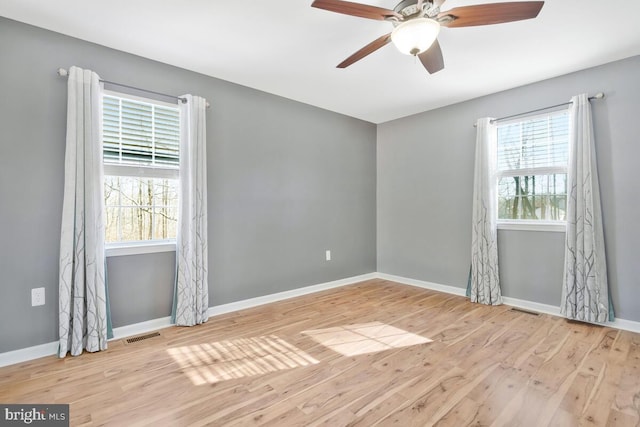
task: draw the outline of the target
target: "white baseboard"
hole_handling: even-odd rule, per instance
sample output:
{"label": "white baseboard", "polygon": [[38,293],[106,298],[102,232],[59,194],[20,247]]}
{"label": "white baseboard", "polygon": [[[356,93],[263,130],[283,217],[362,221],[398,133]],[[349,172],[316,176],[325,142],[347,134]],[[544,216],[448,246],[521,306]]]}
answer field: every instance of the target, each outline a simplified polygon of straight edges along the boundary
{"label": "white baseboard", "polygon": [[503,303],[510,306],[523,309],[551,315],[556,316],[561,316],[560,311],[560,307],[551,305],[523,300],[515,298],[508,297],[502,296]]}
{"label": "white baseboard", "polygon": [[463,296],[465,295],[466,289],[452,286],[439,284],[415,279],[392,275],[384,273],[377,273],[376,276],[377,278],[390,281],[422,288],[432,290],[443,292],[445,293]]}
{"label": "white baseboard", "polygon": [[2,353],[0,353],[0,368],[6,366],[44,357],[51,356],[57,354],[59,343],[56,341],[26,348]]}
{"label": "white baseboard", "polygon": [[[466,289],[453,286],[445,285],[414,279],[382,273],[375,273],[376,278],[392,281],[399,283],[423,288],[447,293],[457,295],[465,296]],[[560,311],[560,307],[556,306],[503,296],[503,301],[505,305],[547,314],[555,316],[561,316]],[[613,322],[608,322],[604,325],[617,329],[640,333],[640,322],[616,318]]]}
{"label": "white baseboard", "polygon": [[[278,301],[360,282],[376,278],[376,272],[352,277],[268,295],[211,307],[208,310],[209,316],[213,316],[253,307]],[[58,350],[58,341],[12,351],[0,353],[0,367],[16,364],[43,357],[56,355]],[[172,326],[171,316],[164,317],[112,329],[114,336],[111,340],[116,340],[161,329]]]}
{"label": "white baseboard", "polygon": [[633,332],[640,333],[640,322],[627,320],[625,319],[621,319],[615,318],[613,322],[608,322],[607,325],[618,329],[625,330]]}
{"label": "white baseboard", "polygon": [[210,317],[227,313],[241,310],[300,296],[335,288],[377,278],[376,272],[352,277],[324,283],[263,296],[225,304],[210,307],[208,313]]}
{"label": "white baseboard", "polygon": [[[377,278],[417,287],[433,290],[455,295],[464,296],[466,289],[458,287],[376,272],[310,286],[230,303],[209,307],[208,312],[210,317],[235,311],[241,310],[300,296],[348,285]],[[0,354],[0,367],[2,367],[56,354],[58,349],[58,341],[21,349]],[[113,329],[114,340],[120,339],[161,329],[172,326],[171,317],[164,317]],[[560,317],[560,307],[508,297],[503,297],[503,301],[507,305]],[[612,322],[608,322],[607,326],[623,330],[640,333],[640,322],[621,319],[616,319]]]}
{"label": "white baseboard", "polygon": [[166,317],[160,318],[142,322],[113,329],[113,336],[112,340],[116,340],[136,335],[138,335],[172,326],[171,315]]}
{"label": "white baseboard", "polygon": [[[59,343],[55,341],[22,349],[0,353],[0,368],[6,366],[24,362],[44,357],[52,356],[57,354]],[[137,335],[165,328],[172,325],[170,317],[166,317],[112,329],[114,336],[110,341],[125,338],[130,336]]]}

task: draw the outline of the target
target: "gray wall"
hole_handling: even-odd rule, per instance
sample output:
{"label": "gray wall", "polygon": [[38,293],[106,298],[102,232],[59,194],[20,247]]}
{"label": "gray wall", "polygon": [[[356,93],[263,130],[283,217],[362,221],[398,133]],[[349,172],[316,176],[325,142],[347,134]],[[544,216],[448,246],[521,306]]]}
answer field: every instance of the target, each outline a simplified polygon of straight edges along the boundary
{"label": "gray wall", "polygon": [[[640,288],[640,266],[635,245],[640,238],[637,222],[640,187],[633,174],[639,154],[640,61],[637,57],[379,125],[377,131],[374,125],[216,79],[0,18],[0,149],[0,353],[57,340],[57,298],[58,252],[63,182],[66,82],[55,74],[56,68],[76,65],[98,71],[104,78],[171,94],[193,93],[206,97],[212,104],[208,117],[209,218],[210,248],[210,305],[216,305],[375,271],[382,272],[464,288],[469,264],[471,194],[475,133],[472,124],[477,117],[506,115],[561,102],[578,93],[604,91],[608,97],[593,103],[610,281],[618,317],[640,321],[640,301],[633,290]],[[502,284],[505,296],[558,305],[562,270],[562,233],[499,231]],[[113,321],[116,327],[170,315],[174,262],[172,253],[109,257],[108,270]],[[44,307],[30,307],[30,288],[45,286],[48,300]],[[324,262],[324,249],[332,249],[333,261]]]}
{"label": "gray wall", "polygon": [[[605,92],[606,99],[592,102],[603,210],[609,280],[617,317],[640,322],[640,267],[637,245],[640,240],[638,217],[640,205],[640,181],[636,176],[640,154],[640,56],[628,59],[378,125],[377,165],[378,241],[378,271],[405,277],[465,288],[470,264],[470,234],[475,130],[472,125],[479,117],[500,117],[567,101],[575,94]],[[500,230],[498,234],[502,290],[506,296],[559,306],[563,268],[563,233]]]}
{"label": "gray wall", "polygon": [[[209,212],[209,277],[210,305],[217,305],[376,271],[376,126],[368,123],[233,84],[26,25],[0,18],[0,166],[0,353],[57,340],[57,292],[59,237],[62,200],[66,102],[66,80],[56,76],[55,69],[75,65],[97,71],[103,78],[170,94],[191,93],[206,97],[212,105],[207,116]],[[108,273],[114,327],[170,315],[174,262],[173,253],[108,258]],[[30,288],[46,287],[46,306],[30,307]],[[332,250],[333,261],[325,262],[325,249]]]}

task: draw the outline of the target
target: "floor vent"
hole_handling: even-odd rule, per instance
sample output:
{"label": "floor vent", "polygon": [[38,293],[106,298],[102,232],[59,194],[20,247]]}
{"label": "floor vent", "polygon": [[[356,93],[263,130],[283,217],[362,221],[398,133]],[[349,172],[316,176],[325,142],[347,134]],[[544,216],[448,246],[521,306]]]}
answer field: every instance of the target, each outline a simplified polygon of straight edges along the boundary
{"label": "floor vent", "polygon": [[511,310],[512,311],[523,313],[535,316],[539,316],[541,314],[539,313],[522,309],[514,307],[512,307]]}
{"label": "floor vent", "polygon": [[129,344],[134,343],[151,338],[160,336],[160,332],[154,332],[147,334],[138,336],[126,339],[126,343]]}

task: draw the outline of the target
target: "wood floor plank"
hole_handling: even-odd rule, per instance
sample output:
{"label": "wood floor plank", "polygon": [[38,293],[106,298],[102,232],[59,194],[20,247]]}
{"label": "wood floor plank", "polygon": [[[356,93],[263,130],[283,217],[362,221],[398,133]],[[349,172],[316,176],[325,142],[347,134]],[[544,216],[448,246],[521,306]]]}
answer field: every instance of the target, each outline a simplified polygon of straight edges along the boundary
{"label": "wood floor plank", "polygon": [[593,391],[588,404],[585,408],[581,417],[584,424],[589,425],[606,425],[608,417],[614,403],[615,396],[618,390],[618,386],[631,348],[632,338],[637,334],[632,334],[621,330],[613,344],[613,350],[609,353],[606,361],[601,370],[597,387]]}
{"label": "wood floor plank", "polygon": [[50,357],[0,369],[0,401],[4,403],[70,403],[72,426],[301,426],[464,426],[468,425],[515,426],[623,426],[640,424],[640,334],[575,322],[547,315],[532,315],[512,310],[507,306],[490,307],[471,303],[465,298],[376,279],[369,281],[213,317],[206,324],[191,328],[175,327],[160,330],[160,336],[132,344],[111,340],[108,351],[61,359]]}
{"label": "wood floor plank", "polygon": [[619,384],[614,403],[614,407],[615,411],[629,415],[637,420],[640,419],[640,381],[638,381],[640,374],[640,335],[634,334],[631,340],[630,348]]}

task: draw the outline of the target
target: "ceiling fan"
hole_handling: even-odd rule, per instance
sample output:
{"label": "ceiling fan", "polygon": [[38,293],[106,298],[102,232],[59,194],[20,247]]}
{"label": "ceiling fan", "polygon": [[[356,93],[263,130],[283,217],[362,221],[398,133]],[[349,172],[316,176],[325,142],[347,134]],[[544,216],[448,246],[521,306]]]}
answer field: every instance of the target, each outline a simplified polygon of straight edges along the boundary
{"label": "ceiling fan", "polygon": [[392,10],[379,7],[339,0],[314,0],[311,6],[330,11],[370,19],[390,21],[394,27],[393,31],[378,38],[362,48],[338,64],[337,68],[345,68],[356,62],[391,42],[403,53],[418,57],[425,68],[431,74],[436,73],[444,68],[443,56],[437,37],[441,26],[451,28],[486,25],[510,22],[535,18],[542,8],[544,1],[532,1],[497,3],[457,7],[443,12],[439,9],[446,0],[403,0]]}

